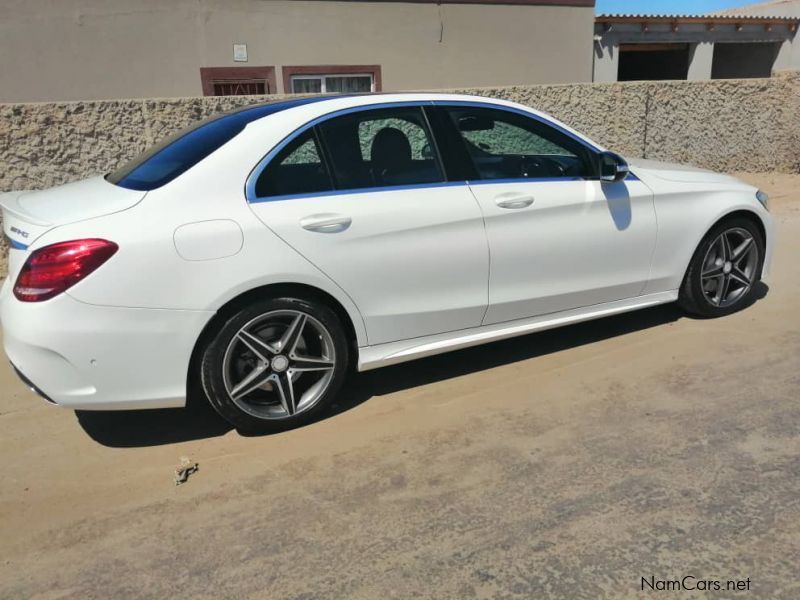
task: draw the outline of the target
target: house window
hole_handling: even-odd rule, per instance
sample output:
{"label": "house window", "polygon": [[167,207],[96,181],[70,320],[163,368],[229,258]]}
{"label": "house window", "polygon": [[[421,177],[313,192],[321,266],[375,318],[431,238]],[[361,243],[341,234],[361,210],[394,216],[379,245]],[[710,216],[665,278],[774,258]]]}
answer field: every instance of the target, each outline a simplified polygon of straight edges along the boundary
{"label": "house window", "polygon": [[327,65],[325,66],[295,66],[283,67],[284,92],[289,93],[307,94],[312,93],[365,93],[381,91],[381,73],[379,65]]}
{"label": "house window", "polygon": [[274,67],[211,67],[200,69],[203,95],[208,96],[263,95],[276,93],[276,86],[275,71]]}
{"label": "house window", "polygon": [[689,55],[689,45],[685,43],[633,43],[619,45],[618,71],[617,81],[656,80],[687,80],[690,53]]}
{"label": "house window", "polygon": [[366,75],[296,75],[291,77],[291,93],[364,93],[374,91],[374,85],[371,73]]}

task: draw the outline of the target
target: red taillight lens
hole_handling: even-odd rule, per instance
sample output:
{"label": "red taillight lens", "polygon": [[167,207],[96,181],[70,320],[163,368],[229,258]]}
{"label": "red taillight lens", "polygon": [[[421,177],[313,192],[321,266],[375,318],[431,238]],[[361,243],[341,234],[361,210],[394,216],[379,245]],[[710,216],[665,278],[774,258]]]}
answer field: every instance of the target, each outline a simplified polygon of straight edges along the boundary
{"label": "red taillight lens", "polygon": [[103,239],[83,239],[56,243],[33,251],[24,264],[17,278],[13,291],[18,300],[28,302],[36,302],[49,299],[63,292],[94,271],[111,257],[118,249],[117,244]]}

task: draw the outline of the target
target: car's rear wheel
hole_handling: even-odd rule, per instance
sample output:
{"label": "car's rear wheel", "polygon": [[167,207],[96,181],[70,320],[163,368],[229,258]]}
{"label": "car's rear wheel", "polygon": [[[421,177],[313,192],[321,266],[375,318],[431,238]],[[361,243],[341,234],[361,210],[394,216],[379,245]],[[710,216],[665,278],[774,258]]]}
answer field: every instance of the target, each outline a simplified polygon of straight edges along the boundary
{"label": "car's rear wheel", "polygon": [[348,363],[348,346],[343,326],[333,310],[321,303],[295,298],[277,298],[257,301],[238,311],[226,321],[205,348],[201,366],[202,383],[209,401],[221,416],[243,431],[277,431],[304,424],[329,406],[344,381]]}
{"label": "car's rear wheel", "polygon": [[760,279],[764,256],[764,241],[760,230],[751,220],[744,218],[733,218],[718,224],[706,235],[696,250],[686,274],[680,293],[679,302],[687,312],[704,317],[715,317],[727,315],[750,304],[756,292],[756,285]]}

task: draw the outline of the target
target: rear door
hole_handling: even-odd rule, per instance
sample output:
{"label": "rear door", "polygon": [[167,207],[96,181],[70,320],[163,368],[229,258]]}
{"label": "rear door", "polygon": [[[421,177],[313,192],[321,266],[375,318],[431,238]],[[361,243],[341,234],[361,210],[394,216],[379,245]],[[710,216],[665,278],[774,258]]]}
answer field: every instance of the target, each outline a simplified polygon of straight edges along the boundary
{"label": "rear door", "polygon": [[475,171],[469,185],[484,213],[491,255],[490,299],[485,324],[507,321],[634,297],[641,294],[647,282],[656,236],[656,221],[652,193],[644,184],[634,178],[618,182],[601,182],[594,174],[592,151],[583,142],[550,124],[516,110],[454,103],[444,109],[462,142],[466,161],[470,162]]}
{"label": "rear door", "polygon": [[370,345],[479,326],[486,310],[488,290],[488,247],[480,208],[464,182],[447,183],[422,107],[404,104],[385,108],[366,107],[330,119],[304,131],[283,146],[256,177],[249,206],[267,226],[337,283],[353,300],[363,314]]}

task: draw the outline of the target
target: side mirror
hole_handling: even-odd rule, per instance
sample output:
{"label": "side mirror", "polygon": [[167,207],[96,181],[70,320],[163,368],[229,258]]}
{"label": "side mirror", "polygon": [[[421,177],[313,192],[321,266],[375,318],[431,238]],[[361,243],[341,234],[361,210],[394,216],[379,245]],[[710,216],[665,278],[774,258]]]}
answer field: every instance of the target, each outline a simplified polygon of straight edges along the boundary
{"label": "side mirror", "polygon": [[615,153],[606,151],[599,155],[599,168],[601,181],[616,182],[625,179],[629,172],[629,167],[626,161],[619,155]]}

